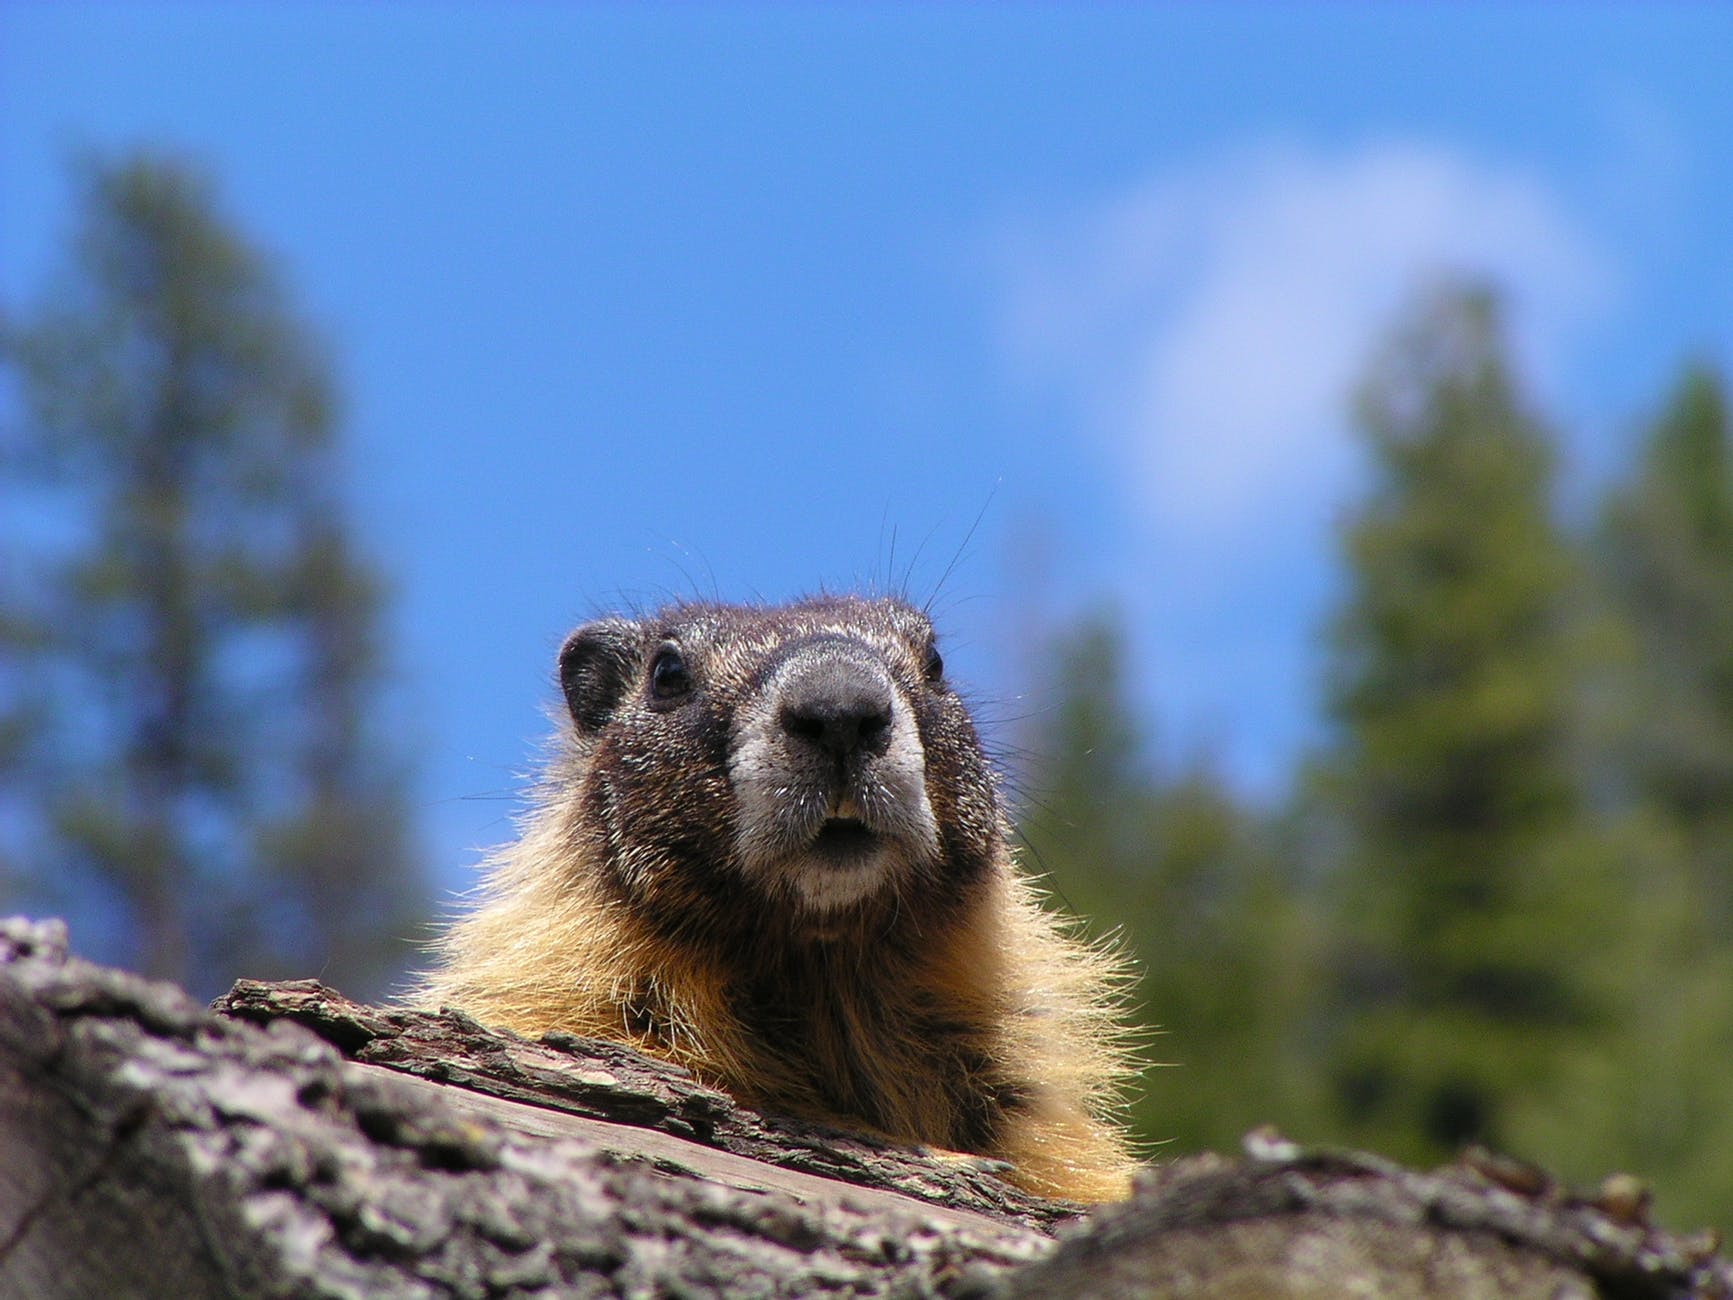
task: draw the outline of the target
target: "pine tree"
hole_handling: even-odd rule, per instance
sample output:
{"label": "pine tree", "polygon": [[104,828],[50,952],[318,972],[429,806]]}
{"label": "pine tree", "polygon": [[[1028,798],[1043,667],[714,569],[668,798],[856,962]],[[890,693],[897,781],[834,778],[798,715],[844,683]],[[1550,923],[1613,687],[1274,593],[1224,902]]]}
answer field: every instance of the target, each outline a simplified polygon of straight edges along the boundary
{"label": "pine tree", "polygon": [[1633,876],[1628,951],[1619,964],[1629,1006],[1629,1042],[1599,1067],[1609,1099],[1598,1125],[1616,1147],[1609,1155],[1657,1179],[1662,1211],[1682,1222],[1711,1222],[1733,1228],[1733,1111],[1728,1108],[1725,1063],[1733,1057],[1733,431],[1724,387],[1713,370],[1689,367],[1646,438],[1633,478],[1610,494],[1596,551],[1609,601],[1628,652],[1614,664],[1604,694],[1615,702],[1608,738],[1597,763]]}
{"label": "pine tree", "polygon": [[1031,762],[1026,778],[1027,796],[1020,827],[1039,865],[1070,907],[1084,917],[1105,918],[1110,929],[1115,910],[1144,874],[1153,793],[1144,736],[1125,683],[1123,632],[1114,614],[1097,611],[1055,637],[1037,667],[1047,705],[1034,718],[1026,739]]}
{"label": "pine tree", "polygon": [[1636,480],[1610,500],[1601,548],[1608,581],[1636,645],[1632,702],[1623,739],[1622,766],[1631,795],[1660,807],[1688,841],[1701,900],[1722,930],[1733,924],[1733,459],[1725,394],[1715,373],[1703,368],[1690,369],[1647,440]]}
{"label": "pine tree", "polygon": [[9,778],[40,814],[25,856],[26,895],[93,919],[80,944],[208,992],[236,974],[323,973],[366,994],[401,965],[407,950],[393,944],[420,906],[420,883],[408,852],[400,770],[376,731],[378,584],[353,552],[339,503],[333,393],[322,358],[260,255],[218,215],[209,187],[184,166],[157,157],[84,167],[80,227],[64,281],[7,335],[20,406],[12,479],[34,496],[28,589],[36,641],[13,637],[0,650],[38,689],[38,719]]}
{"label": "pine tree", "polygon": [[1375,482],[1344,535],[1352,590],[1335,630],[1331,704],[1337,735],[1324,788],[1337,803],[1351,848],[1333,884],[1344,945],[1343,994],[1331,1072],[1349,1136],[1408,1159],[1436,1158],[1470,1141],[1525,1148],[1523,1113],[1557,1077],[1558,1061],[1600,1021],[1597,992],[1579,973],[1596,906],[1604,906],[1600,870],[1584,847],[1571,749],[1574,683],[1568,610],[1574,581],[1571,551],[1552,520],[1549,436],[1525,403],[1506,360],[1495,300],[1484,291],[1453,289],[1429,300],[1374,367],[1359,404]]}
{"label": "pine tree", "polygon": [[1051,707],[1037,715],[1027,737],[1029,792],[1019,829],[1058,897],[1090,920],[1098,934],[1115,934],[1136,969],[1135,1016],[1145,1026],[1147,1070],[1133,1099],[1132,1117],[1142,1140],[1175,1151],[1233,1147],[1245,1130],[1273,1120],[1303,1131],[1316,1111],[1293,1041],[1315,956],[1304,937],[1301,906],[1268,827],[1239,803],[1207,762],[1195,759],[1169,774],[1154,760],[1129,687],[1124,634],[1112,614],[1096,614],[1055,637],[1041,675]]}

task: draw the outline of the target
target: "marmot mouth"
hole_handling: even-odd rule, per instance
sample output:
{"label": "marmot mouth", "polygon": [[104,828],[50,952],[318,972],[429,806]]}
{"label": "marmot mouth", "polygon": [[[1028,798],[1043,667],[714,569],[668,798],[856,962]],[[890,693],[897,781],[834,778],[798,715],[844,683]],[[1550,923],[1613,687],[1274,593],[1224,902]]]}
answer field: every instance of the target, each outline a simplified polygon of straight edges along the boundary
{"label": "marmot mouth", "polygon": [[857,818],[833,817],[826,820],[812,843],[812,852],[826,861],[840,865],[851,863],[877,850],[880,840],[877,834]]}

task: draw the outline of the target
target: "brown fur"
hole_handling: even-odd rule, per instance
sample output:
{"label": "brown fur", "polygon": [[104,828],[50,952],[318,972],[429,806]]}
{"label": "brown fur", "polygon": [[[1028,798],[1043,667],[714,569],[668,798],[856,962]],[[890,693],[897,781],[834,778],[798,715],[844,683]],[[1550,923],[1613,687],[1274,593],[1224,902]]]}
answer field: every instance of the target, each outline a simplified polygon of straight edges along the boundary
{"label": "brown fur", "polygon": [[[442,966],[424,981],[420,1002],[460,1007],[483,1021],[533,1035],[553,1029],[617,1040],[676,1062],[760,1108],[820,1118],[902,1139],[1008,1159],[1020,1184],[1040,1193],[1093,1201],[1124,1195],[1131,1163],[1123,1133],[1107,1116],[1129,1069],[1117,1021],[1118,960],[1069,936],[1012,864],[996,785],[965,709],[933,670],[930,625],[901,602],[827,598],[779,608],[679,605],[646,620],[595,623],[573,635],[563,661],[571,711],[521,840],[490,859],[480,902],[441,938]],[[791,647],[828,659],[834,645],[887,676],[914,729],[937,844],[929,852],[912,831],[892,848],[871,890],[840,905],[817,905],[800,890],[811,859],[754,868],[737,837],[752,816],[742,784],[748,730]],[[674,645],[691,675],[691,693],[670,703],[655,699],[653,660]]]}

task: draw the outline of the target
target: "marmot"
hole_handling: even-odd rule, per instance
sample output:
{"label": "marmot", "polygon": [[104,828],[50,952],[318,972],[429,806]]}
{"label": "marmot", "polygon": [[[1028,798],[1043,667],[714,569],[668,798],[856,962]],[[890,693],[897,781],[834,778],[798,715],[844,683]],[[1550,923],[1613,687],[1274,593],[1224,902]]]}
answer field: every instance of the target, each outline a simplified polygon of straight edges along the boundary
{"label": "marmot", "polygon": [[1110,1118],[1116,1091],[1132,1072],[1118,1021],[1118,959],[1071,936],[1013,865],[998,785],[966,708],[948,682],[928,617],[899,599],[824,596],[778,607],[683,602],[641,619],[605,618],[579,627],[559,652],[559,680],[568,712],[521,840],[489,859],[479,902],[438,941],[442,965],[425,979],[418,998],[532,1036],[552,1029],[616,1040],[682,1065],[754,1106],[1011,1162],[1018,1183],[1041,1194],[1093,1201],[1125,1195],[1132,1163],[1125,1134]]}

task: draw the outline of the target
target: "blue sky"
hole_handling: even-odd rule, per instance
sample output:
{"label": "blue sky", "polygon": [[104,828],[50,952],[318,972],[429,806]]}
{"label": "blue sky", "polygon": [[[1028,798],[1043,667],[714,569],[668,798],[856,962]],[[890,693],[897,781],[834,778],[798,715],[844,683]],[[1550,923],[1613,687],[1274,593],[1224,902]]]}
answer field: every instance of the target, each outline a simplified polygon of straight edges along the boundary
{"label": "blue sky", "polygon": [[1045,6],[93,5],[0,0],[0,305],[26,304],[47,285],[69,222],[64,162],[76,148],[167,147],[206,165],[231,216],[274,255],[341,368],[356,518],[397,592],[392,617],[398,705],[420,766],[417,808],[443,883],[461,884],[475,848],[508,836],[509,797],[545,728],[551,660],[565,629],[596,611],[694,589],[769,598],[881,579],[893,565],[923,599],[936,588],[951,663],[1003,717],[1044,707],[1028,687],[1031,622],[1117,601],[1131,623],[1138,690],[1169,748],[1206,747],[1244,788],[1270,795],[1318,731],[1316,635],[1338,586],[1331,531],[1361,472],[1342,402],[1371,341],[1415,284],[1450,270],[1493,275],[1511,294],[1513,335],[1536,392],[1570,441],[1568,503],[1582,503],[1627,454],[1636,425],[1688,354],[1733,367],[1733,8],[1721,6]]}

